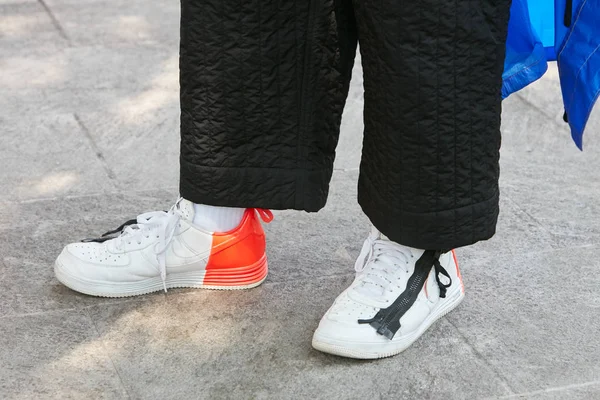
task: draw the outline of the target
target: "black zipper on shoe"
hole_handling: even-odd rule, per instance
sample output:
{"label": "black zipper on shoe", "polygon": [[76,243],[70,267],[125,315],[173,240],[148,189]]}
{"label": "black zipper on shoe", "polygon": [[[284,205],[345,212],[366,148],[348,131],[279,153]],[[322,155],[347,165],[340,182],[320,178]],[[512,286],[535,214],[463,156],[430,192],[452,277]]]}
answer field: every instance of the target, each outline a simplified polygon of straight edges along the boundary
{"label": "black zipper on shoe", "polygon": [[[368,324],[377,330],[377,333],[382,335],[391,340],[400,328],[400,319],[413,305],[422,289],[433,266],[435,269],[437,282],[440,289],[440,297],[445,297],[446,289],[452,284],[449,274],[441,265],[438,260],[443,251],[426,250],[416,263],[414,271],[407,283],[405,291],[388,307],[380,310],[373,318],[366,320],[358,319],[359,324]],[[439,273],[445,276],[451,281],[446,285],[442,284],[439,279]]]}

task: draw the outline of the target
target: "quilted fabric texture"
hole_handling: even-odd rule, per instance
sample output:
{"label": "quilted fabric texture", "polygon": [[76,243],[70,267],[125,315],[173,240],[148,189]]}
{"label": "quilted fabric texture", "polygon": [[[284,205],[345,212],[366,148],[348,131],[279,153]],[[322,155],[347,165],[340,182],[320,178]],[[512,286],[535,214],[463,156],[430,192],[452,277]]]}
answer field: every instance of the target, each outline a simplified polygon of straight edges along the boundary
{"label": "quilted fabric texture", "polygon": [[211,205],[316,211],[325,206],[338,137],[341,115],[347,94],[356,47],[359,39],[364,72],[365,104],[365,135],[359,182],[359,203],[376,227],[393,240],[406,245],[428,249],[447,249],[467,245],[493,236],[498,214],[501,87],[510,0],[301,0],[272,1],[182,0],[180,67],[181,103],[181,195],[190,201]]}

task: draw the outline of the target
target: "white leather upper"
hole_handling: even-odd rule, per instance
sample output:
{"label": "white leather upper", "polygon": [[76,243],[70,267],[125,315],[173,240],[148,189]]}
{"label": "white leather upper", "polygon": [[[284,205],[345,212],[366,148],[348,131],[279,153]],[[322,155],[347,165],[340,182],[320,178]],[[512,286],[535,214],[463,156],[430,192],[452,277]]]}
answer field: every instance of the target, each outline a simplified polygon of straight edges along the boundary
{"label": "white leather upper", "polygon": [[[368,324],[359,324],[358,319],[367,320],[374,317],[380,309],[389,307],[405,289],[408,280],[414,271],[415,263],[422,254],[423,250],[408,249],[414,253],[408,264],[399,267],[390,265],[382,280],[387,283],[378,294],[376,290],[356,290],[365,285],[363,274],[368,273],[368,267],[363,271],[361,264],[369,262],[369,257],[365,255],[366,251],[361,252],[363,259],[357,261],[357,275],[352,284],[343,292],[338,297],[322,319],[317,332],[321,335],[330,336],[338,340],[361,342],[383,343],[390,340],[379,334]],[[403,336],[416,330],[427,317],[440,299],[440,293],[433,266],[428,279],[413,305],[400,319],[401,327],[392,340],[397,340]],[[451,253],[441,254],[440,262],[452,278],[452,285],[461,285],[456,264]],[[373,244],[372,237],[369,245]],[[407,272],[404,267],[409,268]]]}
{"label": "white leather upper", "polygon": [[[102,243],[90,242],[74,243],[66,246],[57,261],[67,273],[85,280],[112,282],[127,282],[159,276],[160,270],[157,255],[159,245],[157,236],[164,233],[160,232],[152,233],[152,229],[148,229],[142,233],[132,236],[123,236],[118,244],[116,239],[109,240]],[[211,252],[213,237],[211,233],[203,231],[192,224],[193,215],[193,204],[184,200],[179,202],[178,212],[180,216],[179,223],[175,226],[172,237],[165,252],[166,265],[167,273],[204,270]]]}

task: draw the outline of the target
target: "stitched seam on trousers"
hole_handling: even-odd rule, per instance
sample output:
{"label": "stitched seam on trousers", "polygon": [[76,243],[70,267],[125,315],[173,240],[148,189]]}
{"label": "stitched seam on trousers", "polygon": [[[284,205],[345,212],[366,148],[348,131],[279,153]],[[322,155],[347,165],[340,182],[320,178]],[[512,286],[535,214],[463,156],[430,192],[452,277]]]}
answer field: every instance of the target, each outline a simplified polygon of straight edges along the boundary
{"label": "stitched seam on trousers", "polygon": [[[467,209],[468,208],[473,207],[494,201],[499,198],[499,193],[488,199],[475,203],[471,204],[455,209],[450,209],[440,210],[428,212],[416,212],[404,210],[400,213],[415,215],[421,215],[436,214],[454,212],[459,212],[463,209]],[[475,226],[474,221],[470,226]],[[475,220],[471,217],[472,221]],[[473,213],[470,214],[473,215]]]}
{"label": "stitched seam on trousers", "polygon": [[[298,21],[297,0],[293,0],[294,16],[294,56],[296,67],[295,67],[296,77],[296,94],[297,92],[296,101],[299,109],[302,101],[300,68],[297,67],[299,61],[298,48],[299,43],[298,36]],[[298,112],[296,147],[296,166],[298,165],[300,154],[301,119],[301,111]],[[296,207],[298,205],[299,189],[299,184],[298,180],[301,179],[299,176],[295,178],[296,180],[296,189],[293,202]]]}
{"label": "stitched seam on trousers", "polygon": [[[453,132],[454,136],[454,167],[453,172],[454,186],[454,208],[457,209],[458,199],[458,180],[456,170],[457,172],[457,138],[458,134],[457,129],[458,129],[457,122],[457,109],[458,99],[456,94],[457,90],[457,70],[456,61],[458,49],[458,14],[459,7],[458,0],[455,0],[454,5],[454,34],[453,47],[454,45],[453,54],[453,75],[454,83],[453,87],[454,93],[453,118],[454,124],[454,128]],[[454,227],[454,238],[456,238],[458,233],[457,230],[457,216],[455,212],[454,219],[455,222]]]}
{"label": "stitched seam on trousers", "polygon": [[[300,93],[300,117],[297,158],[297,165],[302,164],[302,168],[298,168],[298,170],[304,170],[308,162],[305,148],[307,145],[307,131],[311,121],[310,106],[308,99],[309,90],[308,90],[312,69],[312,50],[313,34],[316,10],[316,0],[310,0],[308,14],[303,69],[303,73]],[[296,199],[295,203],[297,208],[302,208],[304,203],[304,182],[306,177],[300,174],[297,179],[296,192]],[[303,199],[299,203],[298,199]]]}
{"label": "stitched seam on trousers", "polygon": [[[423,133],[421,129],[422,123],[424,119],[423,113],[422,94],[423,87],[421,78],[422,72],[422,65],[421,60],[423,51],[421,45],[423,33],[423,29],[418,29],[418,39],[416,48],[417,68],[417,111],[416,109],[417,117],[417,127],[416,127],[418,138],[417,174],[416,197],[421,203],[423,201],[421,172],[422,168],[422,151],[424,147],[423,144]],[[419,8],[419,20],[423,22],[423,0],[417,0],[419,3],[418,10]]]}
{"label": "stitched seam on trousers", "polygon": [[[280,129],[282,125],[282,116],[283,110],[282,106],[281,81],[281,29],[276,29],[276,45],[277,49],[276,64],[276,77],[277,99],[278,109],[277,128]],[[277,23],[277,27],[283,26],[281,23],[281,18],[282,12],[278,5],[276,16]]]}
{"label": "stitched seam on trousers", "polygon": [[[454,212],[471,207],[495,200],[495,199],[499,198],[499,192],[496,188],[496,191],[493,196],[485,200],[474,203],[469,204],[458,208],[454,208],[441,210],[437,210],[428,212],[418,212],[400,209],[398,213],[401,214],[424,215],[430,214],[450,212],[454,211]],[[372,190],[375,186],[366,175],[364,177],[368,183],[368,196],[372,198],[376,197],[381,200],[386,204],[393,204],[395,201],[389,202],[375,190]],[[472,219],[471,226],[474,226],[474,220]],[[389,217],[393,219],[393,216]]]}
{"label": "stitched seam on trousers", "polygon": [[[219,42],[220,62],[219,60],[220,68],[220,88],[224,88],[226,79],[225,74],[226,67],[225,64],[224,50],[225,20],[225,6],[226,2],[223,2],[220,11],[219,20],[220,18],[220,31]],[[222,117],[221,123],[219,124],[218,118],[207,118],[207,119],[213,126],[216,119],[217,121],[217,126],[221,125],[221,129],[223,129],[228,111],[227,106],[228,105],[227,96],[225,96],[224,103],[224,110]],[[215,135],[209,135],[209,140],[208,140],[210,156],[210,160],[216,160],[214,148],[216,143]],[[214,182],[209,182],[210,187],[216,187]]]}
{"label": "stitched seam on trousers", "polygon": [[199,164],[195,163],[191,163],[187,161],[181,160],[182,167],[185,163],[185,167],[189,169],[199,168],[222,169],[232,169],[255,170],[277,170],[288,171],[305,172],[309,172],[328,171],[332,169],[328,167],[316,169],[288,168],[280,167],[263,167],[241,166],[219,166]]}
{"label": "stitched seam on trousers", "polygon": [[[263,56],[262,23],[262,6],[261,8],[262,1],[258,1],[258,29],[259,65],[259,79],[260,95],[259,99],[261,116],[259,130],[264,131],[263,125],[265,120],[265,112],[264,114],[265,106],[265,101],[263,101],[264,96],[263,85]],[[280,29],[278,26],[276,30]]]}
{"label": "stitched seam on trousers", "polygon": [[[471,205],[473,202],[473,140],[474,142],[473,133],[473,112],[471,108],[472,106],[472,91],[473,79],[469,79],[467,87],[467,102],[469,109],[467,112],[469,113],[469,131],[468,129],[470,149],[469,155],[470,175],[470,189],[469,194],[471,201]],[[475,10],[477,6],[475,7],[470,7],[469,26],[468,34],[470,39],[473,40],[474,33],[473,30],[473,22],[474,18],[472,10]],[[469,56],[467,60],[468,66],[468,71],[472,71],[472,64],[471,66],[473,44],[470,42],[469,49]],[[473,213],[471,213],[471,226],[474,225]],[[472,236],[470,241],[474,241]],[[471,0],[469,4],[473,4]]]}
{"label": "stitched seam on trousers", "polygon": [[[435,61],[436,77],[436,150],[437,156],[435,172],[436,170],[436,188],[440,187],[439,183],[441,159],[441,145],[440,122],[440,72],[439,66],[440,54],[440,37],[442,36],[441,23],[441,10],[442,6],[438,3],[436,27],[437,32],[436,39]],[[435,208],[438,208],[440,196],[439,193],[435,195]]]}
{"label": "stitched seam on trousers", "polygon": [[[242,75],[242,79],[240,80],[243,105],[241,108],[241,119],[243,126],[241,134],[248,140],[249,136],[247,129],[248,124],[246,120],[246,112],[250,97],[248,94],[247,75],[250,75],[249,68],[244,65],[245,51],[241,51],[241,56],[237,59],[239,67],[240,75]],[[238,24],[240,28],[239,35],[241,38],[240,48],[243,49],[252,47],[253,43],[249,46],[246,46],[246,37],[249,42],[251,35],[245,35],[248,31],[244,23],[244,17],[239,18],[241,22]],[[247,162],[249,157],[250,152],[244,152],[244,161]],[[259,102],[262,95],[262,87],[259,91],[259,96],[258,98]],[[258,25],[260,30],[260,15],[259,13]],[[243,4],[240,5],[240,9],[243,9]],[[237,75],[234,79],[238,79]],[[248,141],[245,145],[249,145]],[[243,3],[243,0],[239,2]],[[260,47],[259,52],[260,54]]]}

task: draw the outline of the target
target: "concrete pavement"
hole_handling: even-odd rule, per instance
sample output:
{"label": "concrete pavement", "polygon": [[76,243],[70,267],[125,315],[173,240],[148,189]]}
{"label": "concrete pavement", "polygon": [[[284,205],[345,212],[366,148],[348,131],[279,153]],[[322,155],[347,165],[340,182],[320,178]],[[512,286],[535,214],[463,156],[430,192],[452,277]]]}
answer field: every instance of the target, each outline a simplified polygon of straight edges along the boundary
{"label": "concrete pavement", "polygon": [[110,229],[141,212],[167,208],[178,195],[178,2],[159,0],[0,0],[0,399],[165,399],[278,398],[347,399],[370,398],[407,399],[600,399],[600,257],[600,112],[594,113],[586,133],[584,153],[577,151],[564,124],[556,69],[552,68],[542,80],[504,102],[502,164],[502,210],[497,234],[492,240],[458,251],[468,297],[458,309],[440,321],[405,353],[390,359],[365,362],[343,359],[313,351],[310,337],[322,314],[353,277],[353,263],[369,227],[355,200],[362,131],[362,83],[358,64],[346,110],[328,207],[318,214],[276,211],[276,220],[267,226],[271,274],[263,286],[243,293],[177,290],[130,299],[97,299],[71,292],[54,279],[51,265],[64,244]]}

